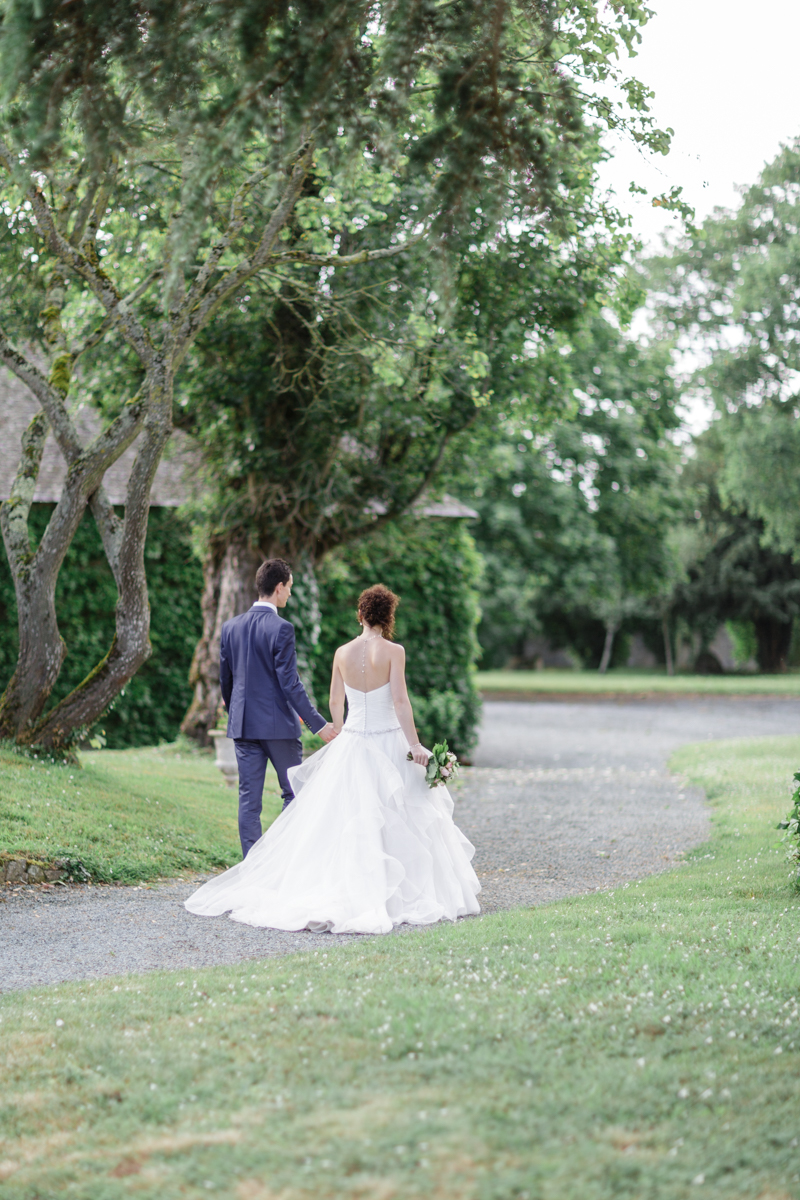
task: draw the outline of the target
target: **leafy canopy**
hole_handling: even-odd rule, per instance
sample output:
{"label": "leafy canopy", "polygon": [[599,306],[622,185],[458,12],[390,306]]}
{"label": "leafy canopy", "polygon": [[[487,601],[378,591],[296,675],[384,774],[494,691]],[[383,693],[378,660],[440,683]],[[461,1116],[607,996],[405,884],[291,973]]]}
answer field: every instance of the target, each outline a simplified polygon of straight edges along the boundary
{"label": "leafy canopy", "polygon": [[766,539],[780,551],[796,554],[800,539],[800,244],[800,138],[786,145],[753,186],[744,190],[739,208],[733,212],[718,210],[665,257],[652,265],[652,285],[659,295],[661,318],[670,334],[678,330],[706,357],[693,382],[711,396],[722,419],[715,437],[725,445],[717,481],[722,500],[763,523]]}

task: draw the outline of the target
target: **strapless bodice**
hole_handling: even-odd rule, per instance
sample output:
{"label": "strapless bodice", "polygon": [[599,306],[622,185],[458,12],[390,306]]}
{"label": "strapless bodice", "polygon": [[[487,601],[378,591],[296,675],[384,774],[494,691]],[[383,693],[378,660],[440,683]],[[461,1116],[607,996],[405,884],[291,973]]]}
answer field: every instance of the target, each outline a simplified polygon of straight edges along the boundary
{"label": "strapless bodice", "polygon": [[385,685],[367,692],[345,685],[348,708],[348,713],[342,732],[366,735],[374,735],[396,731],[400,728],[391,693],[391,686],[388,681]]}

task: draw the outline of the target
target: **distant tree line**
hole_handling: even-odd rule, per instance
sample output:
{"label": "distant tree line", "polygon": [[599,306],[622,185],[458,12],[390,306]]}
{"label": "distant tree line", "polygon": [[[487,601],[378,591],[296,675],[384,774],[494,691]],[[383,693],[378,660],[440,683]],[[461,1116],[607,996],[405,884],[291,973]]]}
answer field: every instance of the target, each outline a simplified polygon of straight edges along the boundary
{"label": "distant tree line", "polygon": [[[636,279],[655,307],[656,327],[652,342],[634,340],[595,317],[561,347],[575,404],[547,428],[514,420],[486,456],[487,470],[472,462],[474,502],[482,514],[476,533],[496,601],[485,611],[480,630],[485,666],[526,665],[526,646],[536,645],[536,634],[571,652],[577,662],[602,669],[626,661],[627,633],[639,632],[658,659],[672,671],[678,640],[690,651],[688,665],[704,671],[722,669],[709,647],[722,624],[729,626],[741,665],[748,657],[763,672],[778,672],[800,663],[794,623],[800,609],[800,226],[800,140],[785,147],[732,213],[718,211],[698,228],[689,225],[668,254],[638,265]],[[679,434],[681,398],[692,390],[714,403],[710,428],[690,441]],[[677,386],[677,345],[690,345],[703,365]]]}

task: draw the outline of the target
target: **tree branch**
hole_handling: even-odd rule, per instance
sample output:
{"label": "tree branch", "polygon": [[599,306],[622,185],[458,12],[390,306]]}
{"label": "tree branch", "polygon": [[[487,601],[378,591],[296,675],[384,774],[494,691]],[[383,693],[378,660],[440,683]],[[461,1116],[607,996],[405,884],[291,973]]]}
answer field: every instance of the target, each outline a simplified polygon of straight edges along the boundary
{"label": "tree branch", "polygon": [[97,236],[107,206],[112,184],[117,172],[117,163],[115,157],[110,164],[102,181],[93,179],[92,201],[81,212],[83,228],[79,228],[78,223],[68,243],[74,248],[79,247],[81,252],[94,266],[99,263],[96,246]]}
{"label": "tree branch", "polygon": [[89,216],[92,211],[97,191],[100,185],[99,177],[94,173],[90,178],[83,198],[78,208],[72,230],[68,238],[71,244],[76,247],[80,245],[83,239]]}
{"label": "tree branch", "polygon": [[[107,315],[99,326],[89,335],[81,346],[72,352],[73,363],[82,355],[97,345],[108,330],[112,327],[113,323],[111,317]],[[122,299],[121,304],[123,308],[133,303],[143,295],[154,281],[163,275],[163,267],[158,267],[153,270],[135,289]]]}
{"label": "tree branch", "polygon": [[48,381],[40,370],[20,353],[12,344],[4,332],[0,328],[0,359],[29,389],[37,399],[46,415],[67,464],[71,465],[81,454],[82,448],[75,426],[60,394]]}
{"label": "tree branch", "polygon": [[[84,280],[111,320],[146,367],[152,365],[155,359],[155,350],[147,331],[125,305],[110,277],[102,270],[93,253],[94,261],[74,246],[60,233],[43,191],[30,176],[27,193],[40,234],[48,249],[66,266]],[[92,251],[96,232],[105,210],[112,174],[111,170],[96,196],[82,245]],[[14,156],[7,144],[0,139],[0,161],[12,175],[16,173]]]}
{"label": "tree branch", "polygon": [[378,250],[362,251],[347,255],[320,255],[298,250],[282,252],[270,255],[270,265],[286,261],[315,265],[341,267],[376,261],[393,257],[413,247],[427,236],[428,230],[398,245]]}
{"label": "tree branch", "polygon": [[180,318],[185,319],[200,298],[210,277],[216,269],[223,255],[244,225],[245,215],[244,203],[246,198],[270,172],[270,167],[263,167],[252,174],[240,187],[231,201],[228,224],[222,236],[210,250],[207,258],[197,275],[188,293]]}
{"label": "tree branch", "polygon": [[261,269],[269,259],[276,239],[289,217],[301,192],[313,150],[308,145],[296,163],[285,191],[265,227],[255,251],[243,259],[203,296],[190,312],[186,312],[175,333],[175,349],[174,366],[178,366],[196,335],[206,326],[227,297]]}
{"label": "tree branch", "polygon": [[8,498],[0,506],[0,519],[3,536],[10,564],[15,576],[32,554],[28,524],[28,518],[36,487],[42,457],[49,428],[47,418],[43,412],[39,412],[32,419],[23,435],[21,459]]}
{"label": "tree branch", "polygon": [[90,498],[90,508],[101,537],[106,557],[113,574],[118,590],[120,586],[120,565],[119,561],[124,522],[115,512],[113,507],[102,484]]}
{"label": "tree branch", "polygon": [[100,480],[106,471],[134,441],[140,430],[146,415],[146,405],[144,389],[140,389],[123,407],[107,428],[99,433],[70,467],[70,473],[84,473],[90,486],[87,495],[92,493],[99,485]]}
{"label": "tree branch", "polygon": [[56,257],[84,280],[111,320],[140,359],[148,367],[155,359],[155,350],[147,330],[124,304],[123,300],[109,276],[96,264],[59,234],[42,191],[33,187],[29,194],[35,217],[47,246]]}
{"label": "tree branch", "polygon": [[[70,216],[75,205],[77,191],[85,164],[80,163],[64,190],[62,202],[58,207],[56,217],[57,226],[62,233],[66,235]],[[51,179],[51,195],[53,185]]]}
{"label": "tree branch", "polygon": [[[104,473],[134,440],[138,433],[145,415],[145,402],[141,391],[125,404],[121,412],[85,449],[82,445],[75,426],[61,396],[34,364],[17,351],[0,328],[0,358],[30,390],[39,402],[53,431],[71,476],[76,479],[84,475],[88,494],[96,491]],[[102,515],[104,511],[102,498],[97,502],[101,517],[108,524],[111,519]]]}

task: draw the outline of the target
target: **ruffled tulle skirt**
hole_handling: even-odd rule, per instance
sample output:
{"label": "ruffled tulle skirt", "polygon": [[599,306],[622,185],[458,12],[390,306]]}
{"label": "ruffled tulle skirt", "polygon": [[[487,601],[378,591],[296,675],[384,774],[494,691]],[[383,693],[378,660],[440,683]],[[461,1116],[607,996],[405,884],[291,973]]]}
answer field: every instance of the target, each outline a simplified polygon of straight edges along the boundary
{"label": "ruffled tulle skirt", "polygon": [[206,883],[186,901],[186,909],[198,915],[215,916],[227,913],[238,922],[290,931],[304,929],[342,933],[386,933],[401,923],[424,925],[481,911],[476,897],[481,888],[471,864],[475,849],[452,821],[453,803],[446,787],[428,788],[422,767],[406,760],[407,743],[400,731],[365,736],[345,732],[289,773],[296,798],[252,848],[244,861]]}

